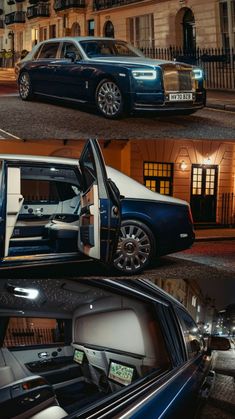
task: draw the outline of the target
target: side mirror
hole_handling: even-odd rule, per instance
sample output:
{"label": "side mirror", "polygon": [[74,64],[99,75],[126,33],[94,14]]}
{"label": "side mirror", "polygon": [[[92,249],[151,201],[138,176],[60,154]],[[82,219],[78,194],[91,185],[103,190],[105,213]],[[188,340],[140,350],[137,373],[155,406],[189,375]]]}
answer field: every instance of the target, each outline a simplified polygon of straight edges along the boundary
{"label": "side mirror", "polygon": [[66,52],[65,57],[66,58],[71,60],[71,62],[75,62],[77,57],[76,58],[76,53],[73,51],[69,52]]}
{"label": "side mirror", "polygon": [[208,349],[211,350],[220,350],[225,351],[231,349],[231,345],[229,339],[228,339],[224,337],[211,336],[208,341]]}
{"label": "side mirror", "polygon": [[24,49],[24,50],[21,51],[21,57],[20,58],[22,59],[26,57],[28,53],[28,51]]}

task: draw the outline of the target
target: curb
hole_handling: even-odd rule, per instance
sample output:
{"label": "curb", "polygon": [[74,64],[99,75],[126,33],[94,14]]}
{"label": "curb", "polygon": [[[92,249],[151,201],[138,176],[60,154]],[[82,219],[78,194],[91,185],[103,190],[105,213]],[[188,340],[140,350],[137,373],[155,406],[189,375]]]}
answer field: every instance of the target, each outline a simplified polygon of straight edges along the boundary
{"label": "curb", "polygon": [[214,109],[227,111],[234,112],[235,112],[235,105],[224,104],[220,103],[212,103],[208,102],[206,105],[207,109],[208,108]]}
{"label": "curb", "polygon": [[210,241],[220,241],[235,240],[235,236],[231,237],[232,236],[214,236],[200,237],[201,236],[195,238],[196,243],[197,242]]}

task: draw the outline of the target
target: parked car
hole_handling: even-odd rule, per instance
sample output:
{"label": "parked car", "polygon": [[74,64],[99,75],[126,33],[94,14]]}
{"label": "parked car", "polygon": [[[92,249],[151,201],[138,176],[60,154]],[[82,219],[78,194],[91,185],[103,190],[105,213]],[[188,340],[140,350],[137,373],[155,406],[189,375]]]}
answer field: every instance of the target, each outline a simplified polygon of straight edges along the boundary
{"label": "parked car", "polygon": [[172,112],[190,114],[203,107],[206,100],[206,92],[204,88],[204,77],[202,69],[183,63],[146,58],[140,51],[123,41],[110,38],[80,37],[66,37],[43,41],[36,45],[29,54],[16,65],[16,72],[18,79],[19,93],[22,100],[30,100],[36,95],[58,99],[68,100],[82,104],[89,103],[95,104],[99,112],[107,118],[117,118],[125,112],[140,110]]}
{"label": "parked car", "polygon": [[89,140],[82,153],[79,161],[63,158],[15,155],[0,155],[0,191],[1,195],[0,204],[0,268],[71,261],[80,260],[85,257],[93,258],[112,265],[124,274],[135,274],[143,269],[156,257],[191,247],[194,240],[193,224],[189,204],[184,201],[153,192],[132,179],[114,169],[105,166],[97,140]]}
{"label": "parked car", "polygon": [[[0,409],[2,418],[59,419],[63,417],[76,418],[124,418],[172,419],[177,417],[193,418],[201,396],[204,400],[210,393],[214,375],[211,369],[211,349],[218,349],[212,339],[209,347],[205,347],[194,320],[180,303],[146,280],[80,280],[60,279],[0,280]],[[231,347],[227,338],[216,338],[219,349],[227,350]]]}

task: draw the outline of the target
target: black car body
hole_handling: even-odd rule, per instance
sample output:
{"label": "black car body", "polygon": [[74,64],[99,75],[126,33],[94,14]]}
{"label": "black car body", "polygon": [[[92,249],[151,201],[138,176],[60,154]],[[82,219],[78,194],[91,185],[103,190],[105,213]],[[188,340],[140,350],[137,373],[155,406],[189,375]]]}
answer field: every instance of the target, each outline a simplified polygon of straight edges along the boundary
{"label": "black car body", "polygon": [[82,37],[65,37],[41,42],[21,61],[16,65],[20,95],[23,100],[32,99],[35,94],[37,95],[81,103],[95,103],[99,111],[107,118],[117,118],[125,111],[131,112],[137,110],[149,110],[179,113],[183,112],[189,114],[205,106],[206,96],[204,85],[204,76],[202,70],[185,63],[157,60],[144,57],[142,53],[125,42],[108,38]]}

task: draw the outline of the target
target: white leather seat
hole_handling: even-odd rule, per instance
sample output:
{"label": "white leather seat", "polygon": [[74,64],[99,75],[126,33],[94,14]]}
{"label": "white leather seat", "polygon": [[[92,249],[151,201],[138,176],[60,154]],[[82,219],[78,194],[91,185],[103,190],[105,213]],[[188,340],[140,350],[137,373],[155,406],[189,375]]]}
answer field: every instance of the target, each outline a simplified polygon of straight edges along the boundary
{"label": "white leather seat", "polygon": [[9,384],[15,381],[14,375],[12,369],[10,366],[0,366],[0,388]]}
{"label": "white leather seat", "polygon": [[64,409],[63,409],[59,406],[51,406],[32,416],[30,419],[60,419],[65,417],[68,416]]}

